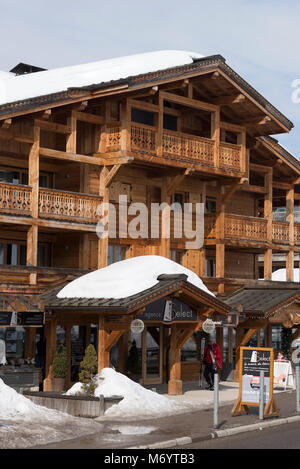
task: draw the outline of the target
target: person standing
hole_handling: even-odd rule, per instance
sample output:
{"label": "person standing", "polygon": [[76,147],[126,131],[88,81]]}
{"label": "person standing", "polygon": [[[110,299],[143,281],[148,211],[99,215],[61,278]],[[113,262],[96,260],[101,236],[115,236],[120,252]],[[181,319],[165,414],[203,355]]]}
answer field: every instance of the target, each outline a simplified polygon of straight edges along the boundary
{"label": "person standing", "polygon": [[214,374],[218,372],[218,370],[222,368],[222,358],[220,348],[218,344],[212,339],[210,339],[208,345],[204,348],[203,362],[205,366],[204,375],[206,382],[207,380],[208,388],[206,389],[213,390],[214,388]]}

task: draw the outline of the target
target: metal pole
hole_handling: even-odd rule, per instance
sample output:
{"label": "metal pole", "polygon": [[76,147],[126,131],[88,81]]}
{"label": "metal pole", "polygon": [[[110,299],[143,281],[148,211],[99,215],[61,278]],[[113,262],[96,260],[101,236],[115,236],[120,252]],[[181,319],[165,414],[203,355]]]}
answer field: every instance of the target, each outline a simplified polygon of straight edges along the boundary
{"label": "metal pole", "polygon": [[218,416],[219,398],[219,377],[217,372],[215,373],[214,374],[214,422],[213,426],[214,428],[218,428]]}
{"label": "metal pole", "polygon": [[259,419],[262,420],[264,419],[264,372],[262,369],[260,372],[260,384],[259,403]]}
{"label": "metal pole", "polygon": [[300,368],[298,363],[295,367],[296,381],[296,409],[297,413],[300,413]]}

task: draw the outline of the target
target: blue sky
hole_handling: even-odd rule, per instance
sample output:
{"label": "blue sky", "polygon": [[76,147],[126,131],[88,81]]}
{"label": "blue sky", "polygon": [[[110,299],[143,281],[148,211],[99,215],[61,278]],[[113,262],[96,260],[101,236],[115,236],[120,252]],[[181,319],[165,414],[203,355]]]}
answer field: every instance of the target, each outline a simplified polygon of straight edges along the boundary
{"label": "blue sky", "polygon": [[48,68],[77,64],[141,52],[163,49],[178,49],[198,52],[204,55],[221,54],[234,69],[292,121],[295,127],[289,135],[278,136],[279,141],[300,160],[300,103],[293,103],[291,98],[293,89],[291,85],[293,81],[300,78],[300,60],[297,46],[300,42],[300,2],[296,0],[212,0],[114,0],[110,1],[96,0],[26,0],[0,0],[1,15],[0,20],[2,45],[0,52],[0,70],[9,70],[20,61]]}

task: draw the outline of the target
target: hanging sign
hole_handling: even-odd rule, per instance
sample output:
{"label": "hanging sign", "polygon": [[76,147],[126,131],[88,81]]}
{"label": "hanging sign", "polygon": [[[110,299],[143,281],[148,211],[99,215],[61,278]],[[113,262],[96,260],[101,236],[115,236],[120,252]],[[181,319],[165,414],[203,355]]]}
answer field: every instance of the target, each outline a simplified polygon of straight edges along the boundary
{"label": "hanging sign", "polygon": [[239,390],[239,395],[233,409],[232,414],[235,415],[248,412],[248,406],[259,406],[260,386],[260,372],[264,370],[264,402],[266,403],[265,410],[265,415],[278,415],[278,411],[273,398],[274,357],[274,352],[273,348],[250,347],[240,347]]}
{"label": "hanging sign", "polygon": [[43,326],[44,322],[44,312],[6,312],[0,311],[0,326],[5,327],[38,327]]}
{"label": "hanging sign", "polygon": [[142,333],[144,329],[144,323],[143,321],[139,319],[136,319],[132,321],[130,327],[132,333]]}
{"label": "hanging sign", "polygon": [[149,321],[170,322],[179,321],[184,322],[197,321],[197,312],[188,305],[181,301],[176,298],[171,299],[173,300],[169,300],[161,299],[156,301],[146,306],[145,311],[138,318],[144,321]]}

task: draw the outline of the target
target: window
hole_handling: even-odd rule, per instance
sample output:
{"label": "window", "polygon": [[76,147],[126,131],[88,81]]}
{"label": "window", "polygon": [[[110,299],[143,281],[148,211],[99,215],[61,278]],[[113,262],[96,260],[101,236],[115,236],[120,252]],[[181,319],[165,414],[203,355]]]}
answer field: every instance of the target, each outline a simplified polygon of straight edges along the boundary
{"label": "window", "polygon": [[[27,248],[26,241],[18,241],[18,240],[11,242],[12,241],[1,240],[0,245],[0,265],[27,265]],[[51,262],[51,245],[48,243],[38,243],[37,266],[42,267],[50,266]]]}
{"label": "window", "polygon": [[163,119],[163,128],[167,130],[175,131],[179,130],[177,128],[177,117],[173,115],[168,114],[164,114]]}
{"label": "window", "polygon": [[149,111],[141,110],[136,108],[132,108],[131,113],[131,118],[132,122],[134,122],[151,126],[154,126],[154,113]]}
{"label": "window", "polygon": [[[24,185],[28,185],[28,170],[23,170],[19,169],[15,170],[4,170],[0,169],[0,182],[9,183],[17,185],[20,184]],[[39,178],[39,183],[40,187],[49,188],[53,188],[53,177],[52,173],[45,173],[41,172]]]}
{"label": "window", "polygon": [[216,213],[216,198],[212,197],[207,197],[206,200],[206,213]]}
{"label": "window", "polygon": [[185,200],[185,194],[183,193],[176,192],[171,198],[171,204],[174,203],[181,204],[179,205],[183,208]]}
{"label": "window", "polygon": [[108,248],[108,255],[107,264],[110,265],[116,262],[118,262],[125,259],[126,257],[127,246],[113,245],[109,245]]}
{"label": "window", "polygon": [[182,264],[183,252],[183,251],[178,250],[174,249],[171,249],[170,252],[170,259],[179,264]]}
{"label": "window", "polygon": [[206,258],[205,265],[206,263],[206,276],[209,277],[215,277],[216,275],[216,259],[214,258]]}

